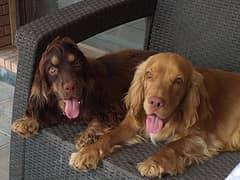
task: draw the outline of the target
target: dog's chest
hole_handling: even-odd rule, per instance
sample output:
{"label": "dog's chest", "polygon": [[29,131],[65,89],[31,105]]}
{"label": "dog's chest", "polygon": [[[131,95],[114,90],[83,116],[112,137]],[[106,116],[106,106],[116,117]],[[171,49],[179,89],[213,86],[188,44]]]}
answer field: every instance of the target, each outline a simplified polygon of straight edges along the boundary
{"label": "dog's chest", "polygon": [[150,139],[152,143],[156,145],[157,141],[157,134],[154,134],[150,133],[148,134]]}
{"label": "dog's chest", "polygon": [[152,133],[146,133],[147,137],[149,137],[150,141],[155,145],[159,142],[170,142],[171,140],[171,138],[169,137],[170,136],[164,133],[154,133],[156,134]]}

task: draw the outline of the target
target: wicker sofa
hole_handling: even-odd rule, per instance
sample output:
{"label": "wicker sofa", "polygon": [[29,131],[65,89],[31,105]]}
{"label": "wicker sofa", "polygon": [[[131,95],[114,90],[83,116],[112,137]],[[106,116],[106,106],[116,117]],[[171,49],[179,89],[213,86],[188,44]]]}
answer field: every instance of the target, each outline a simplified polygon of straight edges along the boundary
{"label": "wicker sofa", "polygon": [[[17,33],[17,44],[19,60],[13,108],[13,121],[23,116],[32,80],[33,73],[41,55],[48,42],[58,35],[63,36],[69,36],[78,42],[115,26],[143,17],[147,17],[145,44],[145,49],[161,51],[175,51],[192,61],[194,65],[223,69],[231,71],[240,71],[240,10],[240,0],[166,0],[84,0],[60,10],[51,15],[45,16],[20,28]],[[130,147],[125,147],[124,151],[120,151],[116,153],[104,160],[96,171],[84,172],[76,172],[69,167],[68,162],[70,154],[74,151],[73,140],[74,135],[81,130],[81,126],[71,125],[59,125],[59,126],[42,130],[40,134],[32,138],[23,139],[12,133],[11,140],[10,167],[10,180],[16,180],[23,179],[30,180],[47,179],[51,180],[76,179],[145,179],[139,175],[135,167],[136,163],[141,161],[159,148],[150,144],[140,144]],[[172,177],[168,176],[164,177],[165,179],[194,180],[214,180],[224,179],[235,165],[240,161],[240,152],[225,153],[200,165],[195,165],[189,168],[184,174]]]}

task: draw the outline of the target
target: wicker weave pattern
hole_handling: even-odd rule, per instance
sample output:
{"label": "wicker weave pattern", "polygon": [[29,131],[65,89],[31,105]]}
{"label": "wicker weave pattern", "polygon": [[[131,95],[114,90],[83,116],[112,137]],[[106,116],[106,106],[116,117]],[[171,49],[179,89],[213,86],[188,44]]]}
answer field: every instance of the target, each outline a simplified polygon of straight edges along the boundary
{"label": "wicker weave pattern", "polygon": [[[150,41],[145,43],[147,48],[162,51],[176,51],[189,59],[196,65],[221,68],[234,71],[239,71],[240,67],[240,53],[239,49],[240,45],[240,10],[240,4],[239,0],[218,0],[213,1],[197,0],[112,0],[85,0],[58,11],[52,15],[48,15],[22,27],[17,34],[17,43],[19,54],[19,61],[13,111],[13,120],[23,116],[32,79],[32,75],[38,62],[40,56],[46,46],[54,37],[68,35],[77,42],[110,28],[135,19],[148,16],[152,16],[153,22],[149,24],[146,38]],[[68,159],[70,155],[74,150],[73,143],[73,138],[82,128],[78,126],[60,125],[60,126],[44,130],[36,137],[26,140],[20,138],[13,134],[11,141],[10,180],[26,179],[27,180],[48,179],[52,180],[57,179],[134,179],[145,179],[140,177],[135,167],[137,162],[140,162],[151,154],[159,149],[161,145],[157,147],[150,143],[137,145],[130,147],[126,147],[103,161],[97,171],[86,173],[79,173],[69,168],[68,163]],[[208,161],[201,165],[195,165],[190,168],[182,175],[171,177],[167,176],[166,179],[171,179],[190,180],[194,179],[201,180],[215,180],[224,179],[231,170],[240,160],[240,153],[225,153]]]}
{"label": "wicker weave pattern", "polygon": [[240,5],[240,1],[234,1],[222,0],[210,1],[200,0],[196,1],[180,0],[171,0],[167,1],[159,0],[154,20],[150,43],[150,49],[153,49],[161,51],[174,51],[179,53],[193,62],[194,65],[223,69],[231,71],[240,71],[240,53],[239,49],[240,45],[240,32],[239,34],[240,21],[239,17],[240,13],[239,9]]}
{"label": "wicker weave pattern", "polygon": [[[149,142],[143,144],[139,144],[129,147],[127,146],[115,153],[111,156],[104,160],[96,171],[85,172],[81,173],[73,170],[68,166],[68,159],[70,155],[74,150],[73,144],[72,144],[75,134],[82,130],[81,126],[72,125],[62,125],[49,129],[43,130],[39,136],[30,139],[26,141],[24,178],[27,179],[90,179],[114,179],[118,180],[127,179],[148,179],[140,177],[136,169],[136,163],[140,162],[159,149],[162,145],[155,146]],[[224,153],[222,155],[212,159],[200,165],[195,165],[190,168],[182,175],[171,177],[168,176],[164,179],[175,180],[173,179],[190,180],[194,179],[199,180],[206,180],[223,179],[240,160],[239,153]]]}

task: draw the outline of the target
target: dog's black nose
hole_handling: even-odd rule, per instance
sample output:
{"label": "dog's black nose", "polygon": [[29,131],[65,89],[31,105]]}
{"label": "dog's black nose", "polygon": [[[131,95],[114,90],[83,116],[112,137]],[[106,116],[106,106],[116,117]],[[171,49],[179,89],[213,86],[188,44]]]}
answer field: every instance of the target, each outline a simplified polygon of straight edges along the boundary
{"label": "dog's black nose", "polygon": [[157,109],[164,106],[165,104],[165,103],[164,99],[156,96],[152,96],[148,98],[148,104],[149,104],[151,108]]}
{"label": "dog's black nose", "polygon": [[66,93],[68,93],[72,92],[75,88],[75,82],[74,84],[71,80],[71,82],[68,82],[63,85],[63,88]]}

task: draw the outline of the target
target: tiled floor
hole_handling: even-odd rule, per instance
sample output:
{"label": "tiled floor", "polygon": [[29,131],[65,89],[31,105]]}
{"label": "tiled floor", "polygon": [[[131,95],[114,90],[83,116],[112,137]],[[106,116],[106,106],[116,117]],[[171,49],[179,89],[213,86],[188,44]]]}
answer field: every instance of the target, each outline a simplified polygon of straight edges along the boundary
{"label": "tiled floor", "polygon": [[104,32],[96,35],[82,42],[84,43],[97,48],[101,49],[105,51],[115,51],[121,49],[143,49],[144,45],[145,33],[145,19],[144,18],[137,20],[114,28]]}
{"label": "tiled floor", "polygon": [[17,69],[17,52],[16,48],[10,47],[4,47],[6,48],[1,48],[0,51],[0,67],[7,69],[9,71],[16,73]]}
{"label": "tiled floor", "polygon": [[10,140],[10,128],[12,109],[12,102],[13,98],[14,88],[13,86],[6,83],[0,81],[0,179],[3,180],[8,180],[8,172],[9,156],[9,152],[10,144],[9,146]]}

